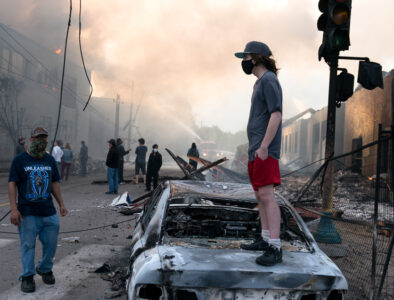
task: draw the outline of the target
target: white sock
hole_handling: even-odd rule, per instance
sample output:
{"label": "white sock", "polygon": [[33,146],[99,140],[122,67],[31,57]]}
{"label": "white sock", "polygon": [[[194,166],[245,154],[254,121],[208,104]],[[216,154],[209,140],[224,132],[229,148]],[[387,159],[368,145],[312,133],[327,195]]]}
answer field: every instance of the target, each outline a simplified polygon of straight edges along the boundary
{"label": "white sock", "polygon": [[279,250],[280,250],[281,246],[281,242],[280,239],[270,239],[269,238],[268,243],[273,246]]}
{"label": "white sock", "polygon": [[270,238],[270,232],[271,231],[267,230],[262,229],[261,235],[264,241],[265,240],[267,243]]}

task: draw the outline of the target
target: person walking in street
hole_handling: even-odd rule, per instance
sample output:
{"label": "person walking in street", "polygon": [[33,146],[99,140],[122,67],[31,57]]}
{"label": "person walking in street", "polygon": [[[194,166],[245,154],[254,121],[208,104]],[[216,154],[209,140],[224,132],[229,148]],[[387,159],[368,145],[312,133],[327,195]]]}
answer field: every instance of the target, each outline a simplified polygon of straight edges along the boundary
{"label": "person walking in street", "polygon": [[60,173],[61,167],[61,159],[63,155],[63,151],[60,147],[60,142],[61,141],[57,140],[54,142],[54,146],[51,153],[55,160],[57,164],[58,170],[59,174]]}
{"label": "person walking in street", "polygon": [[61,167],[61,180],[65,179],[67,181],[69,176],[70,168],[72,164],[73,160],[73,153],[71,149],[71,144],[67,142],[64,149],[63,148],[63,153]]}
{"label": "person walking in street", "polygon": [[254,85],[247,131],[249,143],[248,156],[249,156],[248,169],[249,177],[257,199],[262,230],[261,237],[251,244],[242,244],[241,248],[247,250],[264,251],[263,255],[257,257],[256,263],[267,266],[272,266],[282,261],[282,252],[280,240],[280,226],[281,216],[279,207],[274,194],[274,186],[281,185],[279,165],[282,125],[282,89],[277,77],[278,70],[269,47],[264,43],[253,41],[246,44],[245,51],[236,53],[235,57],[242,58],[242,68],[245,73],[255,75],[257,79]]}
{"label": "person walking in street", "polygon": [[118,170],[119,184],[124,184],[123,170],[124,168],[124,156],[128,154],[130,154],[129,153],[131,149],[130,149],[126,151],[124,148],[122,139],[118,138],[117,141],[117,145],[119,156],[119,165]]}
{"label": "person walking in street", "polygon": [[87,169],[88,153],[88,148],[85,143],[85,141],[81,141],[81,146],[79,156],[80,163],[81,169],[81,176],[85,177],[87,173]]}
{"label": "person walking in street", "polygon": [[147,170],[146,187],[146,191],[150,191],[151,189],[151,184],[153,178],[153,187],[155,190],[158,185],[159,173],[159,171],[162,165],[162,157],[160,153],[158,151],[158,146],[159,145],[155,144],[152,146],[153,150],[149,157]]}
{"label": "person walking in street", "polygon": [[142,138],[138,139],[139,145],[136,149],[135,152],[136,156],[135,165],[136,184],[140,183],[139,182],[139,175],[140,171],[142,172],[144,185],[146,185],[146,154],[148,150],[146,146],[145,145],[145,140]]}
{"label": "person walking in street", "polygon": [[[190,156],[194,157],[199,158],[199,152],[195,143],[193,142],[187,153],[188,158]],[[195,169],[197,169],[197,165],[198,165],[197,161],[195,161],[191,159],[189,159],[189,164]]]}
{"label": "person walking in street", "polygon": [[109,146],[109,150],[107,156],[106,162],[107,170],[107,177],[109,186],[109,190],[105,193],[108,194],[118,194],[118,176],[119,156],[118,149],[117,149],[115,140],[113,139],[112,139],[108,141]]}
{"label": "person walking in street", "polygon": [[[28,150],[15,157],[12,163],[10,170],[8,184],[8,193],[11,210],[10,220],[12,224],[18,226],[20,242],[20,250],[22,266],[22,272],[19,277],[22,292],[30,293],[35,291],[35,286],[34,275],[37,273],[42,276],[42,279],[45,284],[51,285],[55,284],[55,278],[52,271],[54,258],[57,246],[57,242],[59,230],[59,220],[53,203],[52,194],[59,205],[60,215],[64,216],[68,213],[62,198],[59,182],[60,177],[55,159],[45,151],[48,143],[48,131],[44,128],[38,127],[32,130],[30,139],[31,144]],[[37,236],[42,244],[42,257],[35,267],[35,247]]]}
{"label": "person walking in street", "polygon": [[27,150],[26,149],[25,138],[22,137],[18,139],[18,143],[15,149],[15,156],[18,155],[23,152]]}

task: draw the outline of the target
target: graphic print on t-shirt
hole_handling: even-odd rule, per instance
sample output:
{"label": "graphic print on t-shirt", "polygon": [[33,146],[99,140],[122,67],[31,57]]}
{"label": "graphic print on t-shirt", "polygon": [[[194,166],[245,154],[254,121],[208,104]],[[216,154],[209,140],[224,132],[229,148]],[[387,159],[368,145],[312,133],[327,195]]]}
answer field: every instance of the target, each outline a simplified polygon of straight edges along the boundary
{"label": "graphic print on t-shirt", "polygon": [[32,166],[28,166],[24,168],[28,178],[27,183],[27,188],[26,199],[29,201],[39,201],[46,200],[50,196],[50,192],[48,191],[48,187],[51,180],[52,169],[50,166],[40,165],[36,165]]}

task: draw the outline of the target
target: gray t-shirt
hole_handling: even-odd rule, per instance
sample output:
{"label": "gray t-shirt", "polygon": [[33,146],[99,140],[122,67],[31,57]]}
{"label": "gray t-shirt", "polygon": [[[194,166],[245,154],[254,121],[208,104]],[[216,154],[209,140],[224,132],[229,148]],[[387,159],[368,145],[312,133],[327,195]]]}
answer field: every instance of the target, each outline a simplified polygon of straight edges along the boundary
{"label": "gray t-shirt", "polygon": [[135,151],[136,157],[136,163],[140,164],[144,164],[146,163],[146,159],[147,147],[143,145],[144,146],[138,146]]}
{"label": "gray t-shirt", "polygon": [[[249,119],[247,128],[247,132],[249,143],[248,155],[249,161],[253,161],[257,150],[260,147],[265,135],[267,129],[271,114],[277,111],[282,112],[282,90],[276,75],[273,72],[267,71],[263,76],[256,81],[253,90]],[[282,124],[280,124],[277,132],[268,149],[268,154],[275,159],[280,159],[281,136],[282,130]]]}

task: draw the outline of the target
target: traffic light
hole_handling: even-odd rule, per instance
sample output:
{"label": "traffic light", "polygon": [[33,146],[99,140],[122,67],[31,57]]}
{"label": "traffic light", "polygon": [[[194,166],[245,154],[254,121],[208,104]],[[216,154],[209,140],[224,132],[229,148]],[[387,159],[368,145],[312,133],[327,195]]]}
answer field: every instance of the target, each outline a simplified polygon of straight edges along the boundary
{"label": "traffic light", "polygon": [[336,91],[336,102],[344,102],[353,95],[354,83],[354,75],[348,73],[346,69],[342,69],[342,71],[338,76],[337,74]]}
{"label": "traffic light", "polygon": [[319,49],[319,61],[323,57],[328,62],[334,57],[339,56],[339,51],[348,50],[350,45],[350,39],[349,34],[350,30],[351,0],[320,0],[318,5],[319,9],[322,13],[318,20],[317,25],[319,31],[323,31],[323,42]]}

